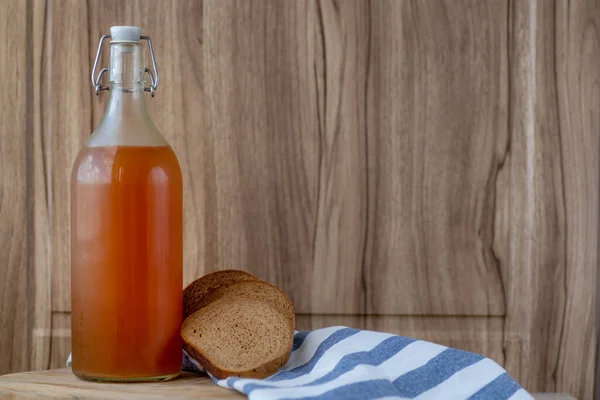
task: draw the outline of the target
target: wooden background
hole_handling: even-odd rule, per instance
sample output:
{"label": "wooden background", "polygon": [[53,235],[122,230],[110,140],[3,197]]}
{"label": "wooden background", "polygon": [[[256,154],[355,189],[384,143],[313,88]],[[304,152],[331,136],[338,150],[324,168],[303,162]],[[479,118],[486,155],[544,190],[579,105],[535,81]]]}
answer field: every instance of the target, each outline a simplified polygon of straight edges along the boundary
{"label": "wooden background", "polygon": [[530,391],[565,391],[586,400],[593,396],[595,374],[600,170],[600,0],[305,0],[156,0],[150,1],[0,0],[0,373],[62,366],[70,348],[69,215],[68,179],[74,156],[102,115],[108,95],[94,96],[89,77],[99,37],[115,24],[138,24],[154,41],[162,81],[156,98],[147,100],[155,123],[174,147],[183,168],[185,191],[185,283],[215,269],[244,268],[286,290],[296,303],[300,329],[339,324],[393,332],[479,352],[499,362]]}

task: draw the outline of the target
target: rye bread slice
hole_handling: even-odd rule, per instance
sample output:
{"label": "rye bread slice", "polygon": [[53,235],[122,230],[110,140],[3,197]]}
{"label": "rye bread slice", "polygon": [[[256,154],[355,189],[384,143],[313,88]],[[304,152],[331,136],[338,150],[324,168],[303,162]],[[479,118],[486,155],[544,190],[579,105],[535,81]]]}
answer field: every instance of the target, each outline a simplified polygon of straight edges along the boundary
{"label": "rye bread slice", "polygon": [[292,347],[294,330],[293,322],[266,301],[249,298],[222,297],[195,312],[184,321],[181,331],[184,349],[206,370],[219,379],[232,376],[256,378],[264,378],[277,372],[289,359]]}
{"label": "rye bread slice", "polygon": [[211,291],[195,302],[196,309],[199,310],[220,299],[225,298],[250,299],[264,301],[279,311],[294,324],[295,318],[295,310],[293,304],[284,292],[275,286],[263,281],[257,280],[248,280],[244,281],[231,282],[220,286]]}
{"label": "rye bread slice", "polygon": [[253,280],[258,280],[255,276],[247,272],[239,270],[223,270],[208,274],[190,283],[183,291],[183,317],[184,319],[199,309],[198,305],[201,301],[203,297],[211,291],[221,286],[235,282]]}

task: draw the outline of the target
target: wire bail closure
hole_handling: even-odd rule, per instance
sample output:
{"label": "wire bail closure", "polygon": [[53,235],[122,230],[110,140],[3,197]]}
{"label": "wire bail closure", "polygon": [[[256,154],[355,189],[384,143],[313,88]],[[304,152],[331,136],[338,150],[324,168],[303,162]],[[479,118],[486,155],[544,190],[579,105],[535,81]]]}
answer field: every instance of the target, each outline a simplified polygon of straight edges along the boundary
{"label": "wire bail closure", "polygon": [[[109,90],[109,87],[101,84],[102,76],[110,70],[107,68],[102,68],[96,77],[96,73],[102,49],[103,43],[105,39],[112,39],[112,35],[108,34],[101,37],[93,66],[91,78],[95,91],[96,96],[103,90]],[[152,62],[153,71],[146,67],[145,72],[150,76],[150,86],[145,86],[143,91],[151,92],[151,96],[154,97],[159,83],[159,79],[158,70],[151,40],[149,36],[140,36],[140,40],[146,40],[150,51]]]}

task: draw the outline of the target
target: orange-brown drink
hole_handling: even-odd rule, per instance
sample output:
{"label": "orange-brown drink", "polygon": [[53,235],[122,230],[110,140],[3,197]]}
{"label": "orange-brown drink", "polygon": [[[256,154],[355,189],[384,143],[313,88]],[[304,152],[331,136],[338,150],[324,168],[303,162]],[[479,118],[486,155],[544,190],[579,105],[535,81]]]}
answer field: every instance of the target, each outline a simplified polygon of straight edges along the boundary
{"label": "orange-brown drink", "polygon": [[111,147],[89,147],[81,151],[74,166],[72,180],[72,345],[75,354],[72,367],[75,373],[90,378],[119,380],[168,377],[179,372],[181,365],[181,345],[179,332],[182,315],[182,273],[182,181],[177,160],[170,147]]}

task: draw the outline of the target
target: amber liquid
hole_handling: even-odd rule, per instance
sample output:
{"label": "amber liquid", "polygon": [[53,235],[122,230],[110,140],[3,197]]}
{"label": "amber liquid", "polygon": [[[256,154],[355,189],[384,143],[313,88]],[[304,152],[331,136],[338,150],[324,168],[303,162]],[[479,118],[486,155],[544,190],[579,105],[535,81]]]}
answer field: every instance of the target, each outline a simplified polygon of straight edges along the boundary
{"label": "amber liquid", "polygon": [[180,328],[182,320],[182,177],[176,156],[170,147],[113,147],[85,147],[78,155],[72,174],[71,244],[72,272],[72,332],[73,372],[80,377],[97,380],[128,381],[169,379],[180,373],[182,358]]}

